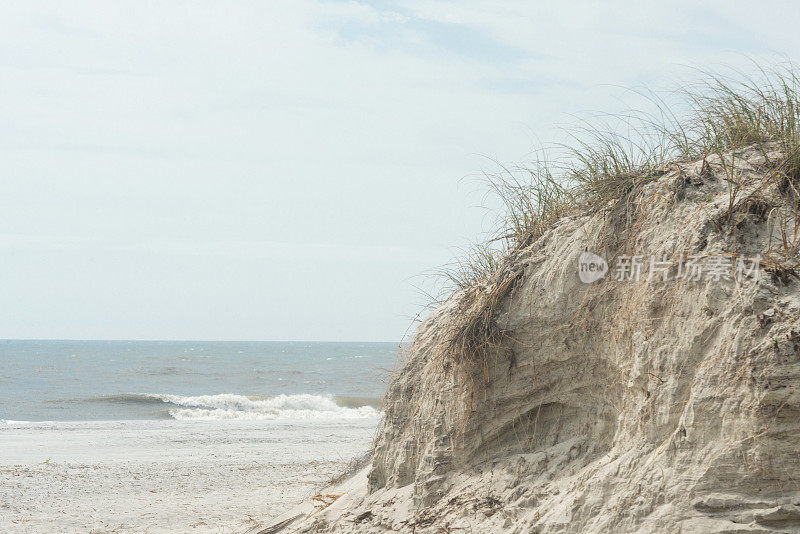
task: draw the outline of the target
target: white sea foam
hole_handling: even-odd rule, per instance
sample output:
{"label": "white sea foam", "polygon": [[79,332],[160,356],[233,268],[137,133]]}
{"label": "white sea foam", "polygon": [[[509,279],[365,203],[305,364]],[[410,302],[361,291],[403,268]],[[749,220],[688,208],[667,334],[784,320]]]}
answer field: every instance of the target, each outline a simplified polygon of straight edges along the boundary
{"label": "white sea foam", "polygon": [[379,412],[371,406],[347,407],[338,405],[332,397],[311,394],[281,395],[267,398],[259,397],[254,398],[235,394],[226,394],[195,396],[184,396],[164,394],[154,394],[147,396],[178,407],[168,411],[170,416],[177,420],[266,419],[325,419],[329,420],[375,418],[379,416]]}

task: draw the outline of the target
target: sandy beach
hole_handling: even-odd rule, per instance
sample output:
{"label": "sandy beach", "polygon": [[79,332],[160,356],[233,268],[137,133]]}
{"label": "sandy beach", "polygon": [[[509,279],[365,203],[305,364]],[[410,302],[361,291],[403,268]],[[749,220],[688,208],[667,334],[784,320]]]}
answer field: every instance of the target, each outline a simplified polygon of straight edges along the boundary
{"label": "sandy beach", "polygon": [[0,423],[0,531],[40,533],[166,532],[229,533],[243,532],[313,495],[328,479],[344,467],[354,451],[365,451],[372,441],[378,419],[366,418],[331,423],[318,421],[180,421],[168,420],[93,422]]}
{"label": "sandy beach", "polygon": [[800,42],[800,2],[457,2],[452,0],[176,2],[8,0],[0,9],[0,534],[800,534]]}

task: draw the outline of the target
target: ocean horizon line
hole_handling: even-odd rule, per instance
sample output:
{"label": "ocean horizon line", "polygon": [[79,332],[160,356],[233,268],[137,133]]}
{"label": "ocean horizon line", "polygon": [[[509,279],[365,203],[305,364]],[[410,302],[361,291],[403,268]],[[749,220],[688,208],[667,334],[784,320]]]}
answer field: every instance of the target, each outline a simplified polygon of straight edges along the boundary
{"label": "ocean horizon line", "polygon": [[341,344],[368,343],[377,344],[394,344],[401,345],[405,342],[393,340],[385,341],[363,340],[295,340],[241,339],[158,339],[130,338],[0,338],[0,342],[22,341],[27,342],[111,342],[152,342],[156,343],[163,342],[191,342],[214,343],[321,343],[332,344],[336,343]]}

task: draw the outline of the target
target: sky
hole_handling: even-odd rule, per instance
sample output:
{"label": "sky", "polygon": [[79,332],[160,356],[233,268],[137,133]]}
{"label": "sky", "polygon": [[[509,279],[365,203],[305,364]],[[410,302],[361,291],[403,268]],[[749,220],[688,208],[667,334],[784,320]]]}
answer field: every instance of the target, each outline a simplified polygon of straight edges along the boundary
{"label": "sky", "polygon": [[109,339],[198,339],[399,341],[425,302],[417,287],[427,285],[425,274],[451,260],[458,250],[488,232],[494,218],[486,209],[478,176],[495,161],[524,162],[538,142],[549,140],[575,113],[618,108],[627,86],[659,87],[687,73],[686,66],[739,65],[755,57],[798,58],[800,5],[792,2],[659,2],[351,1],[106,1],[44,2],[21,0],[0,6],[0,338]]}

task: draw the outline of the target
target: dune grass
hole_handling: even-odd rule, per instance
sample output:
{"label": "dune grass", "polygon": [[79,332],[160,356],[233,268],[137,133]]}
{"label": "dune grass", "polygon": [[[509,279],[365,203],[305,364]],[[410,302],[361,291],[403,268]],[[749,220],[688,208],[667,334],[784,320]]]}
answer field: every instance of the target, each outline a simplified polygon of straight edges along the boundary
{"label": "dune grass", "polygon": [[[631,195],[639,186],[666,173],[674,163],[703,160],[715,154],[724,168],[729,190],[729,204],[725,224],[736,225],[736,211],[770,208],[762,205],[758,193],[769,186],[786,196],[791,208],[785,212],[769,212],[773,227],[779,232],[782,250],[769,261],[783,269],[798,269],[800,248],[800,112],[800,79],[792,63],[768,69],[756,66],[749,72],[730,69],[723,74],[697,70],[694,81],[664,94],[637,90],[651,102],[653,111],[610,116],[603,125],[585,121],[567,133],[572,143],[543,148],[534,163],[512,167],[498,163],[496,171],[484,173],[489,191],[499,199],[503,210],[498,230],[485,244],[472,247],[458,260],[441,272],[453,289],[462,290],[468,301],[463,325],[451,340],[452,353],[485,362],[486,352],[500,345],[503,336],[494,329],[492,317],[498,304],[510,290],[516,277],[509,275],[515,256],[538,238],[562,216],[612,209]],[[762,185],[744,184],[735,167],[736,151],[755,146],[763,153],[768,168]],[[741,198],[746,185],[749,196]],[[781,158],[770,161],[776,153]]]}
{"label": "dune grass", "polygon": [[[770,177],[782,191],[791,195],[796,203],[800,195],[800,77],[792,64],[768,69],[755,67],[752,73],[732,70],[725,74],[698,72],[696,81],[663,95],[645,92],[656,112],[633,112],[613,117],[612,125],[580,124],[568,133],[573,144],[548,147],[539,153],[558,154],[550,159],[542,157],[527,165],[509,166],[496,163],[497,170],[484,173],[489,191],[500,200],[504,211],[499,229],[487,243],[469,248],[452,266],[441,273],[459,290],[487,281],[510,252],[529,245],[563,215],[607,208],[619,201],[640,185],[664,173],[669,165],[676,162],[700,160],[714,154],[722,156],[747,147],[758,146],[765,156],[779,152],[783,156],[780,162],[775,161]],[[730,172],[731,212],[741,185]],[[788,252],[796,245],[788,232],[786,238]]]}

